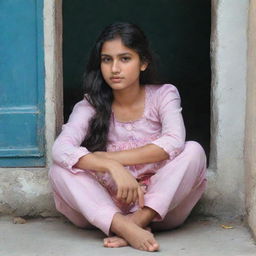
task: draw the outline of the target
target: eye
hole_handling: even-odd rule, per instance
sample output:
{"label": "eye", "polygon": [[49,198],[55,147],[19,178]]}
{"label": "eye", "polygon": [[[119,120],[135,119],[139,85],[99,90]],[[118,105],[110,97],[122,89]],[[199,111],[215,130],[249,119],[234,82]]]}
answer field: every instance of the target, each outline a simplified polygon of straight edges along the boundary
{"label": "eye", "polygon": [[108,57],[104,57],[100,59],[102,60],[101,61],[106,63],[110,61],[112,59]]}
{"label": "eye", "polygon": [[121,58],[123,62],[128,62],[131,58],[126,56]]}

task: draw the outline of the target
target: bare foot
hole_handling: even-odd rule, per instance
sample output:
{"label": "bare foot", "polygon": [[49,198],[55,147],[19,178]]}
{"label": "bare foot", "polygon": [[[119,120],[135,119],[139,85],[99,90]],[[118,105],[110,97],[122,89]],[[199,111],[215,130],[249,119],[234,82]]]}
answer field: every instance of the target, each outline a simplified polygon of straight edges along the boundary
{"label": "bare foot", "polygon": [[144,209],[140,209],[133,213],[131,213],[125,216],[128,218],[134,223],[139,226],[139,227],[144,228],[149,225],[149,224],[156,215],[157,213],[153,210],[147,207],[142,208]]}
{"label": "bare foot", "polygon": [[129,213],[129,214],[125,216],[127,218],[140,227],[143,228],[143,225],[142,224],[138,219],[135,214],[136,214],[136,212],[134,213]]}
{"label": "bare foot", "polygon": [[[117,236],[112,236],[114,237],[108,237],[103,240],[103,243],[104,247],[113,248],[124,247],[129,245],[127,241],[126,240],[122,238]],[[150,227],[147,227],[144,229],[148,231],[151,232],[151,228]]]}
{"label": "bare foot", "polygon": [[138,226],[130,220],[124,216],[119,213],[117,213],[116,215],[115,213],[111,226],[111,230],[126,241],[133,247],[137,249],[147,251],[151,251],[151,252],[159,250],[159,246],[152,233]]}
{"label": "bare foot", "polygon": [[112,248],[116,248],[121,247],[128,246],[128,242],[124,239],[120,237],[116,236],[112,236],[114,237],[108,237],[103,240],[104,242],[104,247]]}

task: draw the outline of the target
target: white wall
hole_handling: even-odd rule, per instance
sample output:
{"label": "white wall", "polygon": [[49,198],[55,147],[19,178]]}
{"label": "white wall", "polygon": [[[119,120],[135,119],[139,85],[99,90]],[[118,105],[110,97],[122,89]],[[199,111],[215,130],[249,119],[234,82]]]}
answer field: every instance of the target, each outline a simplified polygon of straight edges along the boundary
{"label": "white wall", "polygon": [[247,83],[248,81],[247,90],[247,109],[246,122],[245,145],[245,163],[246,173],[245,177],[246,191],[246,210],[248,223],[251,228],[252,232],[256,239],[256,14],[256,0],[250,0],[250,8],[249,23],[248,36],[249,40],[248,45],[248,70]]}
{"label": "white wall", "polygon": [[208,189],[203,202],[201,209],[204,213],[222,216],[230,216],[243,215],[245,211],[244,199],[245,195],[244,190],[244,164],[243,159],[246,92],[247,49],[247,36],[248,8],[249,0],[212,0],[212,25],[211,48],[212,72],[212,100],[211,104],[212,108],[211,127],[211,148],[210,167],[208,171],[209,182]]}

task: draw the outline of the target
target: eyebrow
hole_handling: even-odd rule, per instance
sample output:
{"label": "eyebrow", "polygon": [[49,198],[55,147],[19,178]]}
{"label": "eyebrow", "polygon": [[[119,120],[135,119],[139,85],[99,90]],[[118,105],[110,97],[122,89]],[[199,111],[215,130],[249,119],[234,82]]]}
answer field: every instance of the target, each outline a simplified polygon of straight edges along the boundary
{"label": "eyebrow", "polygon": [[[121,53],[116,56],[129,55],[133,55],[131,53],[127,52],[123,53]],[[112,56],[104,53],[102,53],[101,56]]]}

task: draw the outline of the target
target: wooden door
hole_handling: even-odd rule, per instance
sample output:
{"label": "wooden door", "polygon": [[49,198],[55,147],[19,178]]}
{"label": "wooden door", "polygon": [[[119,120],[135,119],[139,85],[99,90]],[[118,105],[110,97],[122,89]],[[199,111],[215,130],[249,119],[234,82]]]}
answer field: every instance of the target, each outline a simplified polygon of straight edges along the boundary
{"label": "wooden door", "polygon": [[43,35],[43,0],[1,0],[0,3],[0,167],[20,167],[25,166],[32,167],[45,165],[45,144],[44,97],[44,78]]}

